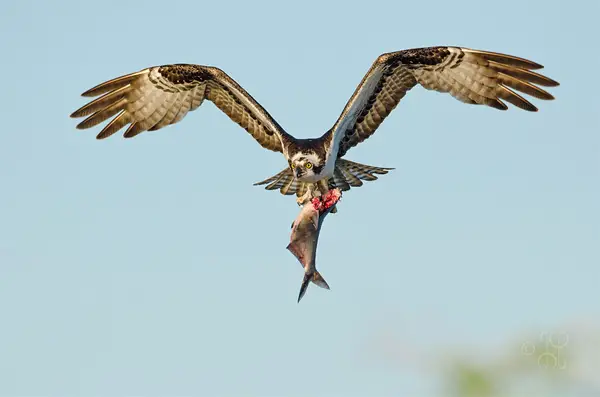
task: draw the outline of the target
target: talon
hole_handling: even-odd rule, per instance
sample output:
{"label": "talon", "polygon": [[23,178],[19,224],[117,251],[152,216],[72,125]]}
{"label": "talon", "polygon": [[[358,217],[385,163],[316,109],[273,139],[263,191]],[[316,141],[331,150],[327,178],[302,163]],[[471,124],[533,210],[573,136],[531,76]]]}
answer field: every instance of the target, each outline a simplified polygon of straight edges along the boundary
{"label": "talon", "polygon": [[297,198],[297,202],[299,206],[302,206],[312,199],[312,193],[310,189],[310,187],[302,196]]}

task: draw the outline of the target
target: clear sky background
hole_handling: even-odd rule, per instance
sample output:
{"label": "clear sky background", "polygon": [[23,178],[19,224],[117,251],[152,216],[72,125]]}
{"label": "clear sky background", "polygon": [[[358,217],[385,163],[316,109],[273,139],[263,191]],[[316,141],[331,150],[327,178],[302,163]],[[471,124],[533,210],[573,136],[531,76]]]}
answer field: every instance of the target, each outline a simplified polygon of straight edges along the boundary
{"label": "clear sky background", "polygon": [[[452,348],[468,353],[494,347],[521,332],[554,332],[566,322],[600,316],[600,139],[597,28],[598,1],[332,2],[76,1],[48,2],[20,0],[0,3],[2,110],[0,157],[0,396],[358,396],[431,395],[436,389],[436,377],[408,358],[403,366],[392,365],[382,356],[380,335],[387,333],[414,350]],[[252,185],[287,166],[280,154],[266,151],[208,101],[178,124],[128,140],[116,135],[102,142],[94,139],[101,127],[79,132],[69,114],[87,102],[79,94],[102,81],[154,65],[185,62],[220,66],[252,94],[288,132],[298,137],[319,137],[335,120],[374,59],[383,52],[434,45],[456,45],[523,56],[546,66],[542,72],[562,84],[550,90],[556,101],[531,100],[541,111],[533,114],[512,107],[506,112],[461,103],[448,96],[415,87],[371,138],[347,153],[350,160],[397,169],[344,195],[337,214],[327,218],[319,241],[318,267],[331,287],[330,292],[311,286],[300,305],[296,301],[303,271],[287,249],[291,222],[299,211],[294,199]]]}

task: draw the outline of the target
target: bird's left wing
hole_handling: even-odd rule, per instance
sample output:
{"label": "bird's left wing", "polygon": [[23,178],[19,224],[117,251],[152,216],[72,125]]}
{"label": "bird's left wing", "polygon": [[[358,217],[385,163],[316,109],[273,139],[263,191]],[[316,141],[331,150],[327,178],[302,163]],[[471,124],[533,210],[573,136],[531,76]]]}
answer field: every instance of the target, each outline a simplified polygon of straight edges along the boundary
{"label": "bird's left wing", "polygon": [[228,75],[218,68],[191,64],[175,64],[152,67],[107,81],[83,93],[85,97],[103,95],[74,112],[71,117],[88,117],[76,126],[80,129],[90,128],[116,115],[97,135],[98,139],[106,138],[129,124],[123,136],[129,138],[145,131],[153,131],[178,122],[190,111],[197,109],[205,99],[210,100],[233,121],[245,129],[262,147],[274,151],[282,152],[283,141],[290,137],[259,103]]}
{"label": "bird's left wing", "polygon": [[383,54],[379,56],[356,89],[330,132],[334,141],[333,147],[338,147],[338,158],[343,156],[347,151],[372,135],[410,89],[419,84],[427,89],[450,94],[455,98],[467,104],[482,104],[501,110],[507,110],[504,100],[522,109],[537,112],[537,108],[513,90],[520,91],[539,99],[550,100],[553,96],[535,85],[546,86],[558,86],[557,82],[530,70],[543,68],[540,64],[524,59],[509,55],[458,47],[439,46],[406,50]]}

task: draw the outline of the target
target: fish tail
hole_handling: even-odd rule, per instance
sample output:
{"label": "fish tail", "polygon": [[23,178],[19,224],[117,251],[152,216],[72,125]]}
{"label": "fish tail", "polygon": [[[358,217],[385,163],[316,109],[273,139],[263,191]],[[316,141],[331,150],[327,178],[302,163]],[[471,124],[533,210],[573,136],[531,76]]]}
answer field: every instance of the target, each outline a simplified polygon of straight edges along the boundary
{"label": "fish tail", "polygon": [[298,302],[300,301],[306,292],[308,286],[311,281],[318,286],[325,289],[330,289],[327,283],[318,271],[315,271],[310,273],[305,273],[301,286],[300,293],[299,292]]}
{"label": "fish tail", "polygon": [[330,289],[327,283],[318,271],[315,271],[312,276],[311,281],[318,286],[325,289]]}

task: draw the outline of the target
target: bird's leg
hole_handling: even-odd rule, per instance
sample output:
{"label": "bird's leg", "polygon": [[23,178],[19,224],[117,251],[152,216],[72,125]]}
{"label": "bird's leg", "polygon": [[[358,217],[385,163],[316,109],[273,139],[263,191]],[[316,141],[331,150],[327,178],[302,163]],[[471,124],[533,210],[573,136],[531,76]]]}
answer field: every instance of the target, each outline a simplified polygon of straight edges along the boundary
{"label": "bird's leg", "polygon": [[324,195],[329,191],[329,187],[327,179],[321,179],[317,184],[317,188],[319,192],[319,195]]}
{"label": "bird's leg", "polygon": [[307,191],[301,196],[297,198],[297,202],[299,206],[302,206],[308,202],[312,200],[314,192],[313,190],[314,184],[310,183],[307,187]]}
{"label": "bird's leg", "polygon": [[303,206],[306,202],[307,201],[306,194],[305,192],[305,194],[297,198],[297,203],[299,206]]}

